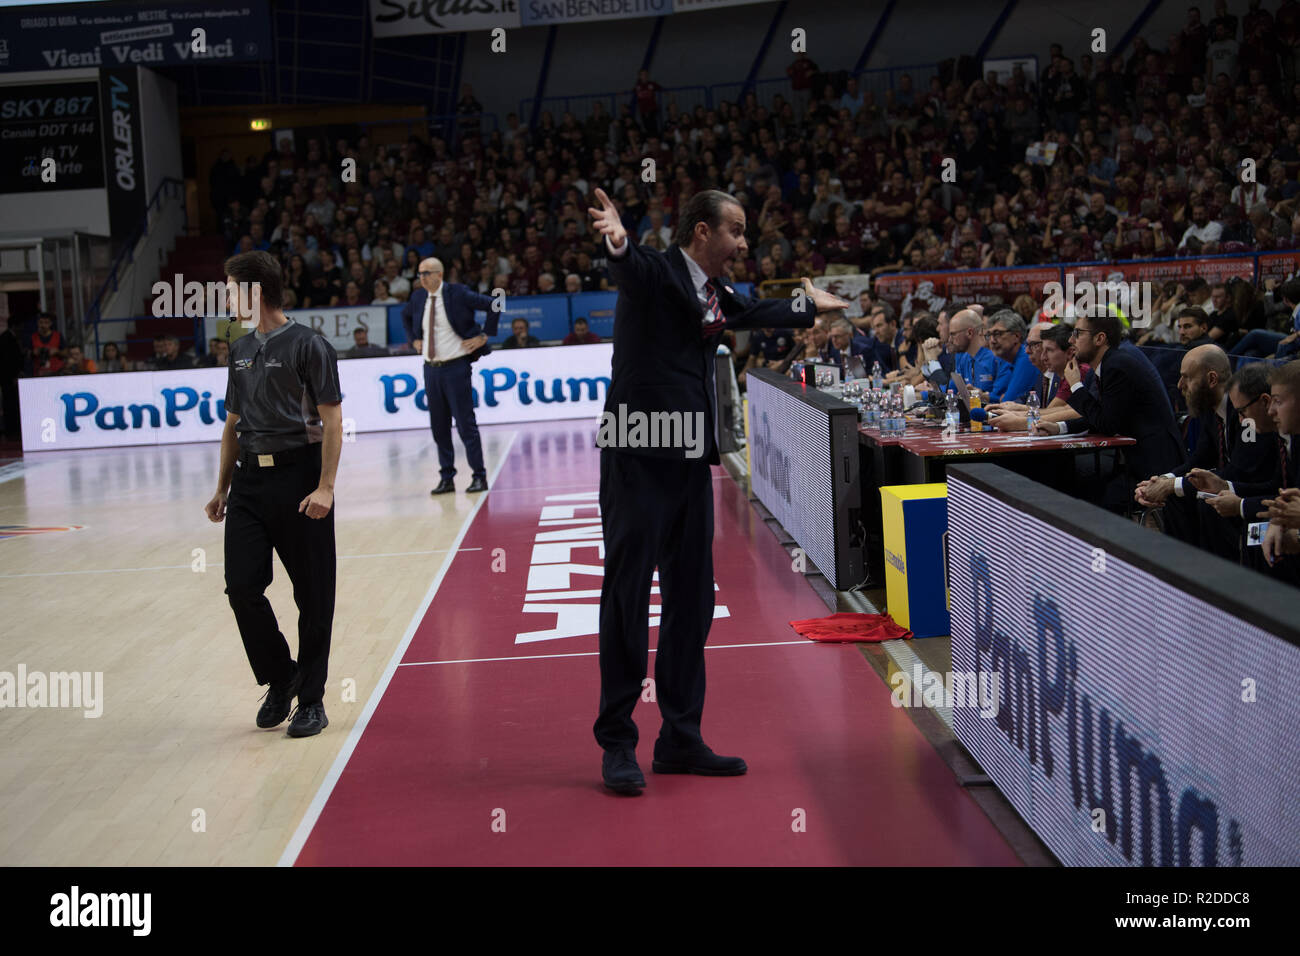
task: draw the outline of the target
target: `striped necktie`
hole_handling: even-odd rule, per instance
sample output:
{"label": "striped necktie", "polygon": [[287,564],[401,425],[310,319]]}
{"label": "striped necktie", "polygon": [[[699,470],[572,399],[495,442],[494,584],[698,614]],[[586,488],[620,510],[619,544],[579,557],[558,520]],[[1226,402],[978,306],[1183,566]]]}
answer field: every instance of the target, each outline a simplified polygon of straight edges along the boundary
{"label": "striped necktie", "polygon": [[725,323],[725,319],[719,307],[715,288],[711,280],[707,280],[704,286],[707,298],[706,313],[702,321],[701,329],[703,338],[707,338],[712,335],[721,331]]}

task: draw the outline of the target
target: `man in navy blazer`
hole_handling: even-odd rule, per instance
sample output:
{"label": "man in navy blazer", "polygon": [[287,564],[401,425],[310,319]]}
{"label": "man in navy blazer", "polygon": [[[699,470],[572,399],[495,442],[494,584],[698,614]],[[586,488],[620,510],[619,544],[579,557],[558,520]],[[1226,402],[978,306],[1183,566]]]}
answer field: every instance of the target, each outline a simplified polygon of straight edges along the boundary
{"label": "man in navy blazer", "polygon": [[714,612],[712,465],[720,462],[714,431],[716,421],[715,372],[718,340],[725,329],[812,327],[816,313],[848,307],[848,303],[805,282],[803,296],[756,301],[738,294],[723,275],[730,260],[747,252],[744,209],[729,194],[711,190],[696,193],[680,212],[674,245],[663,253],[637,244],[628,235],[616,206],[601,189],[595,190],[602,208],[588,210],[609,251],[609,271],[618,288],[613,340],[612,379],[596,442],[601,448],[600,503],[605,560],[600,609],[601,699],[593,734],[604,751],[602,773],[606,786],[619,793],[638,794],[646,784],[634,756],[639,732],[631,717],[646,675],[648,651],[648,609],[652,576],[658,567],[662,607],[654,680],[663,723],[654,751],[653,771],[721,776],[746,773],[743,759],[719,756],[703,743],[700,726],[705,693],[704,649]]}
{"label": "man in navy blazer", "polygon": [[[443,282],[443,265],[437,258],[427,258],[419,264],[419,285],[403,308],[402,317],[409,340],[422,357],[425,388],[432,432],[438,451],[441,481],[430,493],[434,495],[454,492],[455,457],[451,439],[451,425],[454,420],[474,476],[467,492],[487,491],[486,472],[471,393],[471,364],[492,350],[486,340],[496,334],[499,315],[492,297],[475,292],[463,285]],[[486,310],[487,322],[482,330],[473,319],[475,310]]]}
{"label": "man in navy blazer", "polygon": [[[1067,402],[1082,417],[1066,422],[1040,423],[1039,433],[1052,434],[1089,430],[1106,435],[1123,435],[1136,439],[1137,444],[1122,450],[1132,483],[1169,472],[1181,463],[1185,454],[1181,436],[1165,386],[1155,368],[1139,349],[1123,339],[1119,319],[1111,314],[1077,317],[1073,335],[1076,352],[1063,372],[1071,390]],[[1098,394],[1094,397],[1081,377],[1080,362],[1088,363],[1098,380]]]}

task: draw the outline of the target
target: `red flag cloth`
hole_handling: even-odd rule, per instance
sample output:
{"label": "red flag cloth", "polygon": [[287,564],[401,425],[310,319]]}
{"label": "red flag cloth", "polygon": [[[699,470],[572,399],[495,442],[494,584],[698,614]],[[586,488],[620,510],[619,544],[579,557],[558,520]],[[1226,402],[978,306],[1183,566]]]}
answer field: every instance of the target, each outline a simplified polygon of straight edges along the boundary
{"label": "red flag cloth", "polygon": [[914,636],[911,631],[900,626],[887,614],[876,615],[860,613],[836,613],[826,617],[789,622],[796,632],[811,640],[825,642],[877,642],[899,639],[910,639]]}

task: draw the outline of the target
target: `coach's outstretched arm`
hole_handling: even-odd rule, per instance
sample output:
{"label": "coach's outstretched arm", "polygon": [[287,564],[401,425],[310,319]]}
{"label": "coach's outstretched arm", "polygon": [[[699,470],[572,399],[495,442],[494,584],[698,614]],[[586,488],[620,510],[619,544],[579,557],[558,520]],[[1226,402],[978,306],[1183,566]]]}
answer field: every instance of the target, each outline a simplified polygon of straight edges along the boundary
{"label": "coach's outstretched arm", "polygon": [[849,308],[849,302],[824,290],[815,287],[809,278],[803,276],[803,305],[799,307],[800,297],[784,299],[752,299],[739,294],[733,294],[733,299],[744,307],[742,312],[726,315],[726,327],[740,329],[812,327],[818,314]]}

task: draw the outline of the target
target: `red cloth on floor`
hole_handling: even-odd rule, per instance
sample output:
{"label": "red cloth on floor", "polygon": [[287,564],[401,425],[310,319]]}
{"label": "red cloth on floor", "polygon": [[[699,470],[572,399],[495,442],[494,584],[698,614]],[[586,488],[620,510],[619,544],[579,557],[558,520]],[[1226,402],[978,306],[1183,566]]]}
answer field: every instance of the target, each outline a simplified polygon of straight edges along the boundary
{"label": "red cloth on floor", "polygon": [[859,613],[836,613],[826,617],[788,622],[797,632],[810,640],[826,642],[876,642],[899,639],[912,639],[912,632],[900,626],[887,614],[876,615]]}

